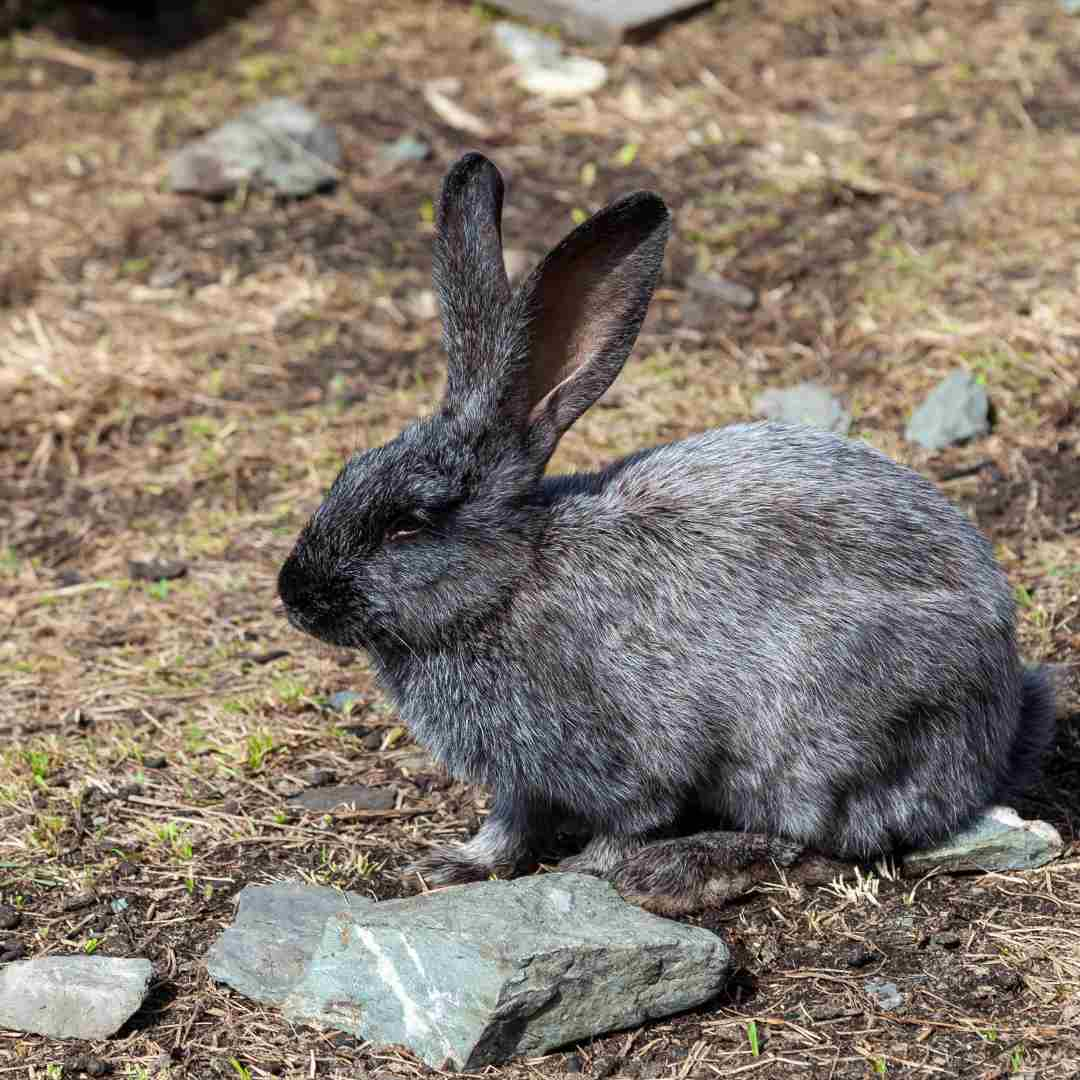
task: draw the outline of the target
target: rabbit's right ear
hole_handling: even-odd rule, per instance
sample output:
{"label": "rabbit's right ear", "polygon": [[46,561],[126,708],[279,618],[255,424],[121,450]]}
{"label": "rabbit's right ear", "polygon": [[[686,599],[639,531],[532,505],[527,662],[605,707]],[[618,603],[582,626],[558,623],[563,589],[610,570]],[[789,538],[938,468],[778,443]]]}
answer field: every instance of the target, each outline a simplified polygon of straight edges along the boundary
{"label": "rabbit's right ear", "polygon": [[636,192],[613,203],[577,227],[549,254],[521,288],[526,313],[523,328],[526,339],[523,368],[515,372],[513,422],[523,433],[531,462],[541,471],[564,433],[604,392],[619,373],[634,344],[659,277],[671,219],[662,198],[651,192]]}
{"label": "rabbit's right ear", "polygon": [[433,279],[442,317],[444,346],[449,361],[447,399],[460,400],[475,385],[477,373],[483,368],[490,350],[491,327],[497,322],[511,295],[502,252],[501,221],[504,187],[502,178],[496,166],[480,153],[470,152],[457,161],[445,178],[436,211]]}

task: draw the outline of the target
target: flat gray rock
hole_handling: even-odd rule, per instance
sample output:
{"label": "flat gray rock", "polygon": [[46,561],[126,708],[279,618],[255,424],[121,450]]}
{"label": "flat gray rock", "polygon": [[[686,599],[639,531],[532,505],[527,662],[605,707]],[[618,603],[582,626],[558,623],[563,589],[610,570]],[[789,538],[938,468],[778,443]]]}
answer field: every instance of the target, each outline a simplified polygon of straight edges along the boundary
{"label": "flat gray rock", "polygon": [[796,424],[804,424],[845,435],[850,428],[851,416],[828,390],[815,383],[805,382],[786,389],[773,389],[762,392],[755,400],[753,407],[756,414],[773,420]]}
{"label": "flat gray rock", "polygon": [[993,871],[998,872],[1035,869],[1062,855],[1064,843],[1058,831],[1047,822],[1021,819],[1015,811],[1007,807],[993,807],[970,828],[936,847],[909,854],[902,860],[906,877],[921,874],[937,868],[945,872],[968,871]]}
{"label": "flat gray rock", "polygon": [[480,883],[382,903],[330,917],[307,975],[285,1002],[285,1014],[297,1019],[315,1019],[378,1044],[403,1044],[434,1067],[450,1061],[456,1069],[473,1070],[520,1055],[539,1055],[565,1044],[689,1008],[712,998],[726,983],[731,958],[717,935],[653,916],[624,902],[609,884],[586,875],[556,874]]}
{"label": "flat gray rock", "polygon": [[688,288],[706,301],[711,300],[745,311],[752,311],[758,305],[758,295],[754,290],[742,284],[716,274],[699,273],[692,276],[687,283]]}
{"label": "flat gray rock", "polygon": [[[561,1045],[677,1012],[709,1000],[726,984],[731,958],[722,941],[713,933],[656,917],[624,902],[608,883],[581,874],[553,874],[474,884],[376,904],[356,895],[299,887],[245,888],[236,923],[212,948],[208,966],[212,976],[261,1001],[281,1004],[291,1020],[320,1022],[377,1044],[402,1044],[431,1064],[472,1070],[522,1054],[540,1054]],[[313,945],[315,926],[322,934]]]}
{"label": "flat gray rock", "polygon": [[905,437],[928,450],[935,451],[988,433],[990,429],[989,416],[989,399],[985,388],[966,370],[958,370],[953,372],[934,388],[921,406],[914,411],[905,431]]}
{"label": "flat gray rock", "polygon": [[266,886],[249,885],[240,893],[236,920],[212,945],[207,956],[207,968],[211,977],[227,984],[252,999],[267,1004],[280,1004],[301,980],[320,941],[328,918],[351,907],[370,907],[375,903],[366,897],[333,889],[289,883]]}
{"label": "flat gray rock", "polygon": [[388,787],[376,788],[360,785],[341,785],[309,788],[286,800],[290,806],[302,808],[314,812],[325,813],[338,808],[365,810],[384,810],[393,808],[396,802],[396,793]]}
{"label": "flat gray rock", "polygon": [[74,956],[51,956],[11,963],[0,969],[0,1027],[58,1038],[94,1040],[107,1038],[121,1028],[143,1003],[152,975],[152,965],[148,960],[78,955]]}
{"label": "flat gray rock", "polygon": [[426,160],[431,155],[432,150],[429,144],[406,133],[393,142],[383,145],[378,152],[378,157],[383,164],[389,167]]}
{"label": "flat gray rock", "polygon": [[336,180],[343,159],[335,131],[308,109],[287,98],[274,98],[247,110],[211,133],[189,144],[174,156],[169,167],[170,186],[176,192],[191,192],[213,197],[228,195],[242,185],[268,186],[285,195],[302,196],[332,185]]}

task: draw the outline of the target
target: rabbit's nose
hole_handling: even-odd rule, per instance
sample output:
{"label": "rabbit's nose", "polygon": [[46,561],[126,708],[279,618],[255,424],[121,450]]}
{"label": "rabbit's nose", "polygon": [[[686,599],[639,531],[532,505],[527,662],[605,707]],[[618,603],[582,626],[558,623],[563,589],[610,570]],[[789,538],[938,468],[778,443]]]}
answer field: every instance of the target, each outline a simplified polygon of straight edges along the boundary
{"label": "rabbit's nose", "polygon": [[288,611],[299,613],[303,613],[314,606],[318,605],[318,589],[310,574],[306,570],[295,553],[290,555],[282,566],[278,576],[278,594]]}

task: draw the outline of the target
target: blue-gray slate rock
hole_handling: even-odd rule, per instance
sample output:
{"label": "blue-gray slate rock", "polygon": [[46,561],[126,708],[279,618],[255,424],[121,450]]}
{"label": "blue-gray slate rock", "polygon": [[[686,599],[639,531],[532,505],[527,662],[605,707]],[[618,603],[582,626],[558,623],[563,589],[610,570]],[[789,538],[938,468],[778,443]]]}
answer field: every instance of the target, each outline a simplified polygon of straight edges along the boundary
{"label": "blue-gray slate rock", "polygon": [[774,420],[788,423],[808,425],[844,435],[850,428],[851,416],[828,390],[816,383],[804,382],[786,389],[771,389],[763,392],[753,401],[755,414]]}
{"label": "blue-gray slate rock", "polygon": [[907,439],[930,451],[935,451],[988,433],[990,429],[988,396],[985,388],[966,370],[956,370],[939,383],[912,415],[905,432]]}
{"label": "blue-gray slate rock", "polygon": [[880,977],[876,976],[865,981],[864,988],[867,993],[882,1010],[893,1011],[900,1009],[904,1003],[904,998],[895,983],[886,981]]}
{"label": "blue-gray slate rock", "polygon": [[336,132],[309,110],[288,98],[274,98],[247,110],[211,133],[190,143],[173,157],[169,170],[170,186],[176,192],[191,192],[213,197],[225,196],[243,185],[268,186],[285,195],[302,196],[333,185],[339,174],[342,156]]}
{"label": "blue-gray slate rock", "polygon": [[908,854],[903,861],[904,876],[920,875],[936,868],[944,872],[971,871],[990,871],[999,872],[1035,869],[1060,856],[1065,848],[1059,832],[1047,822],[1021,819],[1012,808],[998,806],[990,809],[968,829],[936,847]]}
{"label": "blue-gray slate rock", "polygon": [[661,919],[624,902],[608,883],[586,875],[554,874],[480,883],[345,911],[330,918],[306,976],[285,1001],[285,1013],[297,1019],[316,1019],[374,1043],[403,1044],[431,1065],[473,1070],[520,1054],[537,1055],[571,1042],[689,1008],[713,997],[726,983],[731,959],[725,946],[714,933]]}
{"label": "blue-gray slate rock", "polygon": [[364,702],[361,694],[354,691],[344,690],[335,692],[327,699],[326,706],[332,711],[342,713],[347,715],[351,713],[354,707]]}
{"label": "blue-gray slate rock", "polygon": [[429,144],[410,135],[404,134],[394,141],[383,145],[378,152],[378,157],[383,164],[390,167],[407,163],[423,161],[431,155],[432,150]]}
{"label": "blue-gray slate rock", "polygon": [[0,1027],[58,1038],[94,1040],[107,1038],[118,1030],[143,1003],[152,975],[152,966],[149,960],[78,955],[44,957],[8,964],[0,970]]}
{"label": "blue-gray slate rock", "polygon": [[[463,886],[377,904],[351,894],[336,894],[336,905],[324,897],[327,890],[280,891],[246,904],[252,886],[243,892],[237,924],[213,947],[210,974],[263,1001],[280,1001],[286,982],[295,976],[301,952],[311,955],[311,961],[282,1004],[286,1016],[299,1021],[318,1021],[377,1044],[403,1044],[430,1064],[472,1070],[522,1054],[541,1054],[564,1044],[680,1011],[709,1000],[725,985],[731,965],[728,951],[716,934],[652,916],[622,900],[608,883],[585,875],[552,874]],[[311,947],[311,929],[319,921],[324,924],[318,946]],[[309,912],[303,911],[305,891],[315,899]],[[273,955],[284,948],[289,956],[279,960]],[[252,979],[258,954],[259,979]]]}
{"label": "blue-gray slate rock", "polygon": [[303,977],[320,940],[328,918],[351,906],[371,906],[374,902],[367,898],[333,889],[290,883],[279,883],[268,886],[248,886],[240,893],[236,919],[211,946],[207,956],[207,969],[212,978],[225,983],[252,999],[267,1004],[280,1004]]}

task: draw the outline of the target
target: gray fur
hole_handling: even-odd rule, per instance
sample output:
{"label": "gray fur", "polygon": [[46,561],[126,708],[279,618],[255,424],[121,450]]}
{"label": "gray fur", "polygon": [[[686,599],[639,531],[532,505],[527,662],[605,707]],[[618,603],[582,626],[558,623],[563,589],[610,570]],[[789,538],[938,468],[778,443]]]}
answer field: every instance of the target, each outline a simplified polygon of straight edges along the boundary
{"label": "gray fur", "polygon": [[[985,539],[927,480],[864,444],[810,428],[767,423],[740,424],[637,453],[595,474],[543,477],[543,468],[563,431],[608,387],[631,348],[659,271],[668,217],[656,195],[629,196],[574,231],[509,299],[496,272],[502,185],[491,163],[469,154],[450,172],[439,209],[436,272],[451,376],[442,408],[383,446],[348,461],[281,570],[279,589],[293,624],[328,641],[366,649],[416,738],[456,777],[492,788],[494,809],[476,837],[462,848],[434,851],[421,866],[431,882],[461,880],[523,868],[560,817],[584,821],[594,838],[573,866],[631,880],[629,867],[676,851],[675,870],[694,862],[672,837],[683,815],[704,810],[735,830],[777,837],[846,858],[865,858],[936,842],[1030,781],[1053,734],[1052,692],[1043,671],[1024,668],[1017,653],[1012,592]],[[572,362],[552,361],[553,349],[573,350]]]}

